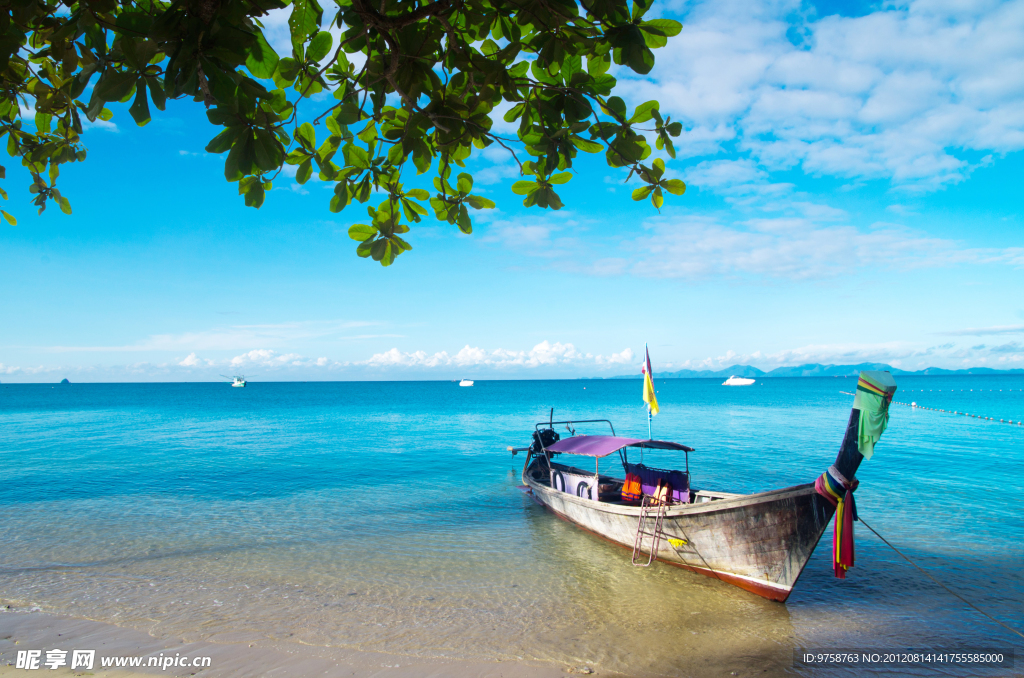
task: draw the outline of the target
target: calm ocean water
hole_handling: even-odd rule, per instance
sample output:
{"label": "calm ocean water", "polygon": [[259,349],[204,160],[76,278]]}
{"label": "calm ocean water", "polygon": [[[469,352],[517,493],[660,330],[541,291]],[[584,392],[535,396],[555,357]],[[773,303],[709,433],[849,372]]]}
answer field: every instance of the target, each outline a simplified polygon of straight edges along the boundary
{"label": "calm ocean water", "polygon": [[[511,457],[504,447],[527,445],[529,432],[554,406],[556,419],[609,417],[620,435],[647,436],[638,380],[478,382],[470,389],[448,382],[332,383],[253,383],[241,390],[224,384],[0,385],[0,601],[149,630],[157,636],[339,646],[412,655],[492,659],[520,658],[585,663],[634,675],[815,674],[793,663],[793,649],[1000,648],[1018,653],[1015,670],[954,669],[942,675],[1024,674],[1024,643],[972,611],[911,568],[861,526],[857,527],[857,563],[846,582],[831,578],[831,526],[786,606],[765,601],[730,586],[668,566],[631,568],[628,552],[575,530],[516,492],[523,456]],[[923,566],[984,609],[1016,628],[1024,627],[1024,427],[892,405],[889,430],[859,473],[858,508],[865,519]],[[833,461],[849,414],[853,378],[768,379],[746,388],[722,387],[719,380],[657,380],[662,413],[654,419],[655,437],[689,443],[695,487],[748,493],[812,481]],[[1024,377],[899,377],[898,401],[1016,420],[1024,419]],[[650,454],[648,460],[667,467],[683,460]],[[914,670],[879,670],[878,674],[909,675]]]}

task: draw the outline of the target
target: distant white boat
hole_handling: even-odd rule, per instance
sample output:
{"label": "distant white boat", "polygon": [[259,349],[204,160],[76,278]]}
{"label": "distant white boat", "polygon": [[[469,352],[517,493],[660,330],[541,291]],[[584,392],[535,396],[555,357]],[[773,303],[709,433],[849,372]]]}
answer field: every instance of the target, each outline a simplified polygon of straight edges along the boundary
{"label": "distant white boat", "polygon": [[229,377],[226,375],[220,375],[224,377],[232,379],[231,386],[241,388],[246,386],[247,382],[244,376],[239,376]]}
{"label": "distant white boat", "polygon": [[721,385],[735,386],[750,385],[756,382],[754,379],[735,376],[731,376]]}
{"label": "distant white boat", "polygon": [[474,385],[474,380],[463,379],[459,382],[459,386],[464,387],[470,387]]}

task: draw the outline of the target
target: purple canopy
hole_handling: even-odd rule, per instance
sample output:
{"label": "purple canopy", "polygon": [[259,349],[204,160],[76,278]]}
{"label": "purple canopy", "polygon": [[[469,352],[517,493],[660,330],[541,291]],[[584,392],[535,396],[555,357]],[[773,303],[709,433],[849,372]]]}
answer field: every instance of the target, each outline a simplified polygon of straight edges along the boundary
{"label": "purple canopy", "polygon": [[651,440],[635,439],[611,436],[592,436],[580,435],[559,440],[545,449],[550,451],[597,457],[603,457],[611,454],[624,447],[637,447],[641,446],[649,448],[685,451],[693,451],[693,448],[671,442]]}

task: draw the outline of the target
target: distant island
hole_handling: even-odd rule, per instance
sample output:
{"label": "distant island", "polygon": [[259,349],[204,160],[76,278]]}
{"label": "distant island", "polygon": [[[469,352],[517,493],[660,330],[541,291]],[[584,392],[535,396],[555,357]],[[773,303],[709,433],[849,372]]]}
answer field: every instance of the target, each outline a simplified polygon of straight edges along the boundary
{"label": "distant island", "polygon": [[[882,363],[863,363],[854,365],[835,365],[807,364],[789,367],[780,367],[767,372],[748,365],[735,365],[719,370],[681,370],[674,372],[655,373],[655,378],[726,378],[733,376],[753,378],[804,377],[844,377],[857,376],[861,371],[870,370],[888,371],[895,375],[913,375],[920,376],[943,375],[1024,375],[1024,369],[997,370],[992,368],[980,367],[953,370],[931,367],[916,371],[902,370]],[[605,377],[611,379],[642,379],[642,374]]]}

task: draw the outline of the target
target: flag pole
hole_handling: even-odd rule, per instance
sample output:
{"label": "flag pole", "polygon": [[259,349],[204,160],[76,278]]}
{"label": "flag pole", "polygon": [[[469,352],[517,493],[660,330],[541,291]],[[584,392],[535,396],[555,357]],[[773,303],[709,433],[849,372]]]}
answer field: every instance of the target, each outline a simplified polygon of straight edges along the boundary
{"label": "flag pole", "polygon": [[[649,435],[649,440],[653,440],[652,429],[652,413],[650,403],[648,403],[648,413]],[[649,355],[648,346],[645,341],[645,366],[649,364]],[[652,386],[653,388],[653,376],[648,372],[647,376],[651,379]]]}

